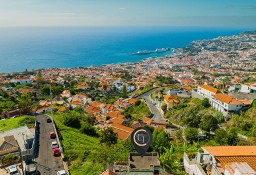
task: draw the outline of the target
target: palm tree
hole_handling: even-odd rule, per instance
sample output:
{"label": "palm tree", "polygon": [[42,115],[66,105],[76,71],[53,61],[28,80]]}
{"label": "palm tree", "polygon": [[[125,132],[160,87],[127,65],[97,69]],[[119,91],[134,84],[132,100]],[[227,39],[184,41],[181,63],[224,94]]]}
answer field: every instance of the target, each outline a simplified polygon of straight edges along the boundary
{"label": "palm tree", "polygon": [[165,149],[165,153],[160,156],[159,159],[161,163],[162,164],[164,169],[167,170],[171,171],[173,173],[177,171],[179,171],[180,166],[180,162],[178,161],[177,160],[177,156],[174,148],[172,144],[170,148],[170,149],[163,148]]}

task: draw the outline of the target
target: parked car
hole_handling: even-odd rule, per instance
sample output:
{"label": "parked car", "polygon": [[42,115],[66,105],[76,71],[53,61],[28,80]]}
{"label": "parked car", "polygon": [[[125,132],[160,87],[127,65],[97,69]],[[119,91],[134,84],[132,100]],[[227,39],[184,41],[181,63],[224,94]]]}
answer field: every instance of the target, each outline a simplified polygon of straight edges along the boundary
{"label": "parked car", "polygon": [[67,175],[67,174],[65,170],[61,170],[57,172],[57,175]]}
{"label": "parked car", "polygon": [[48,117],[46,121],[48,122],[46,123],[51,123],[52,122],[51,118]]}
{"label": "parked car", "polygon": [[50,135],[50,139],[55,139],[56,138],[56,134],[53,132],[51,132]]}
{"label": "parked car", "polygon": [[60,156],[61,154],[61,152],[59,148],[56,148],[52,149],[52,155],[55,156]]}
{"label": "parked car", "polygon": [[57,148],[59,147],[57,142],[55,141],[54,140],[51,144],[51,147],[52,149]]}
{"label": "parked car", "polygon": [[39,175],[38,171],[37,170],[36,164],[32,163],[28,164],[26,164],[26,175]]}
{"label": "parked car", "polygon": [[12,165],[8,167],[8,169],[10,173],[10,175],[16,175],[17,174],[18,175],[19,173],[19,172],[16,166],[14,165]]}

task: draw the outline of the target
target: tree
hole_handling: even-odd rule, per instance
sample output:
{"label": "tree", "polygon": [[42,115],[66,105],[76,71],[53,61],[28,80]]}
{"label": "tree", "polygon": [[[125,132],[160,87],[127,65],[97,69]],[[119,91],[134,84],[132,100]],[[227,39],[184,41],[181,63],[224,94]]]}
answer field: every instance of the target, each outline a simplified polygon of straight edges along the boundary
{"label": "tree", "polygon": [[135,103],[136,106],[139,106],[141,104],[141,100],[137,100]]}
{"label": "tree", "polygon": [[128,96],[127,93],[127,89],[126,85],[123,85],[122,93],[122,97],[125,98],[129,97]]}
{"label": "tree", "polygon": [[76,128],[80,128],[81,126],[80,119],[81,117],[79,113],[75,111],[71,111],[69,112],[64,114],[63,119],[63,123],[64,125]]}
{"label": "tree", "polygon": [[218,123],[217,119],[210,115],[205,116],[203,117],[201,122],[199,126],[204,130],[208,132],[212,131],[213,133],[218,127]]}
{"label": "tree", "polygon": [[176,141],[176,144],[179,144],[184,142],[183,134],[183,130],[181,129],[177,129],[179,130],[176,130],[174,137],[175,138],[174,141]]}
{"label": "tree", "polygon": [[153,151],[159,152],[159,154],[162,154],[165,150],[165,148],[169,149],[170,143],[168,135],[167,135],[163,129],[162,130],[156,129],[155,129],[153,133],[152,139],[152,143],[151,145],[153,149]]}
{"label": "tree", "polygon": [[107,89],[107,85],[104,84],[103,86],[103,90],[106,91]]}
{"label": "tree", "polygon": [[204,108],[209,108],[211,106],[209,102],[209,99],[208,98],[204,98],[202,101],[202,106],[206,107]]}
{"label": "tree", "polygon": [[220,123],[224,121],[224,117],[222,113],[220,112],[216,112],[215,114],[214,112],[214,116],[218,121],[218,123]]}
{"label": "tree", "polygon": [[75,111],[81,114],[85,114],[83,113],[85,112],[83,107],[79,106],[78,106],[74,108],[74,112]]}
{"label": "tree", "polygon": [[18,105],[21,111],[21,113],[25,114],[30,112],[32,103],[30,96],[26,95],[22,95],[18,100]]}
{"label": "tree", "polygon": [[228,142],[228,136],[227,132],[223,129],[220,128],[215,131],[215,135],[214,140],[221,145],[226,145]]}
{"label": "tree", "polygon": [[170,147],[171,148],[166,148],[164,149],[164,153],[160,155],[159,159],[165,170],[168,170],[175,174],[178,174],[180,171],[180,164],[177,160],[177,156],[174,148],[172,144]]}
{"label": "tree", "polygon": [[104,129],[101,131],[100,141],[101,143],[105,143],[109,146],[113,144],[116,144],[117,142],[117,134],[115,133],[114,132],[112,128],[110,127],[108,127]]}
{"label": "tree", "polygon": [[201,121],[201,116],[197,114],[191,113],[188,118],[187,117],[184,121],[184,123],[190,127],[194,128],[198,128]]}
{"label": "tree", "polygon": [[48,85],[43,85],[45,86],[41,86],[40,89],[41,93],[44,95],[50,95],[50,86]]}
{"label": "tree", "polygon": [[198,139],[198,130],[195,128],[194,128],[189,127],[185,129],[185,135],[186,139],[189,143],[193,143],[193,141],[197,141]]}
{"label": "tree", "polygon": [[56,84],[55,83],[52,87],[52,91],[53,95],[58,95],[62,93],[64,89],[62,85]]}
{"label": "tree", "polygon": [[228,144],[231,145],[237,145],[237,144],[239,141],[238,135],[236,134],[238,134],[236,130],[236,128],[230,128],[228,131]]}
{"label": "tree", "polygon": [[87,135],[92,136],[98,136],[97,132],[93,126],[89,124],[83,124],[80,129],[81,132]]}

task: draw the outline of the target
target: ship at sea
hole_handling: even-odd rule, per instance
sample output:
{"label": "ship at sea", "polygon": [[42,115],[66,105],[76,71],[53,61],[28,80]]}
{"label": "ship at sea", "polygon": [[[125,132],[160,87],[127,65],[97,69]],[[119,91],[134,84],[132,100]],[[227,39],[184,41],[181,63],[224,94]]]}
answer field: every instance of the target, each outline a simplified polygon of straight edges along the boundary
{"label": "ship at sea", "polygon": [[151,50],[146,50],[138,51],[130,54],[133,55],[142,55],[156,53],[160,53],[165,52],[170,50],[170,48],[159,48],[161,49],[157,49],[150,51]]}
{"label": "ship at sea", "polygon": [[142,51],[138,51],[134,53],[131,53],[131,55],[139,55],[150,54],[154,52],[152,51],[144,50]]}
{"label": "ship at sea", "polygon": [[170,50],[170,48],[160,48],[162,49],[157,49],[153,52],[158,53],[165,52]]}

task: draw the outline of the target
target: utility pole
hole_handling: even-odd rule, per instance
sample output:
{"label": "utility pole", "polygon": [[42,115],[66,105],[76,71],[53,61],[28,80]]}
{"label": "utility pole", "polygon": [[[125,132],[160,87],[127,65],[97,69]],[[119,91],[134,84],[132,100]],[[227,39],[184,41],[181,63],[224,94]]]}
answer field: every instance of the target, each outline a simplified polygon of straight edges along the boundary
{"label": "utility pole", "polygon": [[52,96],[52,92],[51,83],[50,85],[50,92],[51,106],[51,110],[52,120],[53,118],[53,107]]}

